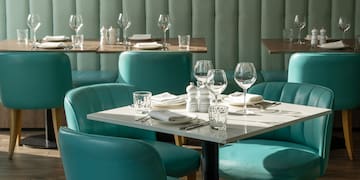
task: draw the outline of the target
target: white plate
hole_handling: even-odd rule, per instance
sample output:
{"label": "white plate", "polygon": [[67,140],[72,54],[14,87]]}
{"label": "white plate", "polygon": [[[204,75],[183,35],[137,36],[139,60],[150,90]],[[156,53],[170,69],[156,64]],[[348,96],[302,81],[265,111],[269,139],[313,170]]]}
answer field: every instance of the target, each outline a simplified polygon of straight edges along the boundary
{"label": "white plate", "polygon": [[346,44],[345,44],[341,41],[337,41],[335,42],[327,43],[320,45],[318,45],[319,48],[328,49],[342,49],[350,46]]}
{"label": "white plate", "polygon": [[166,107],[177,106],[184,105],[186,103],[185,99],[184,101],[180,101],[173,103],[166,103],[152,102],[152,106],[159,107]]}
{"label": "white plate", "polygon": [[43,41],[50,42],[59,42],[66,41],[70,40],[70,38],[65,36],[45,36],[43,39]]}
{"label": "white plate", "polygon": [[65,43],[53,42],[43,42],[45,43],[41,43],[37,45],[38,48],[49,49],[61,49],[66,47],[66,44]]}
{"label": "white plate", "polygon": [[162,124],[184,124],[196,119],[198,117],[195,115],[191,114],[187,114],[185,115],[189,118],[179,119],[175,121],[166,121],[155,119],[151,119],[154,120]]}
{"label": "white plate", "polygon": [[158,49],[162,48],[162,44],[154,43],[144,44],[146,43],[137,43],[132,47],[139,49],[147,50]]}
{"label": "white plate", "polygon": [[[243,106],[244,104],[244,102],[240,101],[236,101],[229,99],[231,98],[226,97],[225,99],[224,97],[224,102],[230,105],[237,106]],[[247,102],[247,105],[250,105],[262,102],[264,100],[260,100],[258,101],[253,101]]]}

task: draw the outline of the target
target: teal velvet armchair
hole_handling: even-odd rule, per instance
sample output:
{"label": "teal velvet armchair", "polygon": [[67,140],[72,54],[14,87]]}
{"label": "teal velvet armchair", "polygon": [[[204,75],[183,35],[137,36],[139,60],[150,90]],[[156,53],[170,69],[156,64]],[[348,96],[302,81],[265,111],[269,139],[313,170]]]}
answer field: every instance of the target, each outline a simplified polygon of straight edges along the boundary
{"label": "teal velvet armchair", "polygon": [[[219,151],[219,175],[225,179],[305,179],[303,180],[315,179],[321,176],[325,173],[328,163],[333,120],[331,115],[328,115],[298,123],[294,125],[260,135],[253,138],[243,140],[233,143],[224,145]],[[249,91],[250,93],[263,95],[264,99],[283,102],[326,108],[332,108],[334,95],[330,89],[316,85],[280,82],[271,82],[267,83],[261,83],[253,86]]]}
{"label": "teal velvet armchair", "polygon": [[200,156],[197,151],[177,146],[173,144],[157,141],[156,140],[155,132],[106,123],[94,121],[86,118],[87,114],[95,112],[118,107],[132,104],[132,94],[134,87],[127,85],[116,83],[111,83],[109,84],[103,84],[80,87],[72,90],[67,93],[64,103],[67,123],[69,128],[79,132],[82,132],[92,134],[139,139],[143,140],[147,143],[154,147],[159,154],[165,167],[166,173],[169,176],[175,177],[188,176],[195,177],[195,173],[199,167],[200,163]]}
{"label": "teal velvet armchair", "polygon": [[288,82],[296,82],[318,84],[329,88],[334,91],[334,105],[333,109],[341,111],[341,116],[343,129],[346,148],[348,156],[350,160],[354,160],[352,130],[352,119],[351,110],[360,107],[360,83],[357,83],[358,79],[360,76],[360,54],[352,53],[298,53],[291,56],[289,64]]}
{"label": "teal velvet armchair", "polygon": [[90,134],[79,132],[63,127],[59,130],[59,139],[60,151],[66,178],[68,180],[98,180],[102,179],[107,180],[115,179],[148,180],[165,180],[166,176],[165,169],[158,153],[152,146],[143,141],[139,140],[117,137],[113,137]]}

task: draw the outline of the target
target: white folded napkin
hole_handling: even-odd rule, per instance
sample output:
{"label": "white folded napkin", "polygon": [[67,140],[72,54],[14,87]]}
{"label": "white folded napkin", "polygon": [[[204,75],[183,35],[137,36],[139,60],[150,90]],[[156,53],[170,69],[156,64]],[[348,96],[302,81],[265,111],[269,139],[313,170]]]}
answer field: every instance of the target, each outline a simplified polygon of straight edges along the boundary
{"label": "white folded napkin", "polygon": [[153,110],[149,112],[149,116],[155,119],[163,121],[176,121],[185,119],[190,117],[177,113],[166,110]]}
{"label": "white folded napkin", "polygon": [[[238,104],[244,104],[244,93],[240,92],[234,92],[234,93],[227,95],[229,96],[225,99],[231,103]],[[251,94],[247,93],[246,96],[246,103],[253,104],[253,103],[257,103],[263,101],[263,97],[260,95],[255,94]]]}
{"label": "white folded napkin", "polygon": [[128,38],[131,40],[144,40],[151,39],[151,34],[135,34],[130,37]]}
{"label": "white folded napkin", "polygon": [[137,43],[133,46],[140,48],[155,47],[157,47],[162,46],[162,45],[156,42],[140,42],[142,43]]}
{"label": "white folded napkin", "polygon": [[59,35],[55,36],[45,36],[43,39],[43,41],[65,41],[71,39],[69,37],[62,35]]}
{"label": "white folded napkin", "polygon": [[168,92],[163,92],[165,93],[162,93],[152,96],[152,100],[154,105],[160,105],[165,104],[163,105],[177,104],[183,102],[185,102],[186,98],[185,96],[179,96],[172,94]]}
{"label": "white folded napkin", "polygon": [[349,45],[344,44],[342,40],[339,41],[327,43],[321,44],[323,45],[318,45],[319,48],[331,49],[335,49],[344,48],[348,46]]}
{"label": "white folded napkin", "polygon": [[61,42],[42,42],[44,43],[40,43],[36,46],[39,48],[63,48],[67,45],[65,43]]}

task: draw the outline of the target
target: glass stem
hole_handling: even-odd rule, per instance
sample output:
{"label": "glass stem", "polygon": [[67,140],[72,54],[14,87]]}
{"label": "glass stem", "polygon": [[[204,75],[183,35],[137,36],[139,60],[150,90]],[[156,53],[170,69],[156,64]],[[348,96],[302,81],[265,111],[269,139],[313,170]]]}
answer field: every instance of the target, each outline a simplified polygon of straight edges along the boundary
{"label": "glass stem", "polygon": [[247,89],[243,89],[244,93],[244,114],[248,113],[247,112],[247,104],[246,99]]}
{"label": "glass stem", "polygon": [[165,29],[164,33],[163,46],[165,50],[166,44],[166,31]]}
{"label": "glass stem", "polygon": [[33,29],[31,29],[32,37],[32,43],[34,47],[36,44],[36,31]]}
{"label": "glass stem", "polygon": [[299,29],[298,34],[298,43],[301,44],[301,29]]}
{"label": "glass stem", "polygon": [[342,39],[345,40],[345,32],[343,32],[343,36]]}
{"label": "glass stem", "polygon": [[127,41],[126,28],[124,28],[123,31],[123,41],[124,45],[127,45]]}

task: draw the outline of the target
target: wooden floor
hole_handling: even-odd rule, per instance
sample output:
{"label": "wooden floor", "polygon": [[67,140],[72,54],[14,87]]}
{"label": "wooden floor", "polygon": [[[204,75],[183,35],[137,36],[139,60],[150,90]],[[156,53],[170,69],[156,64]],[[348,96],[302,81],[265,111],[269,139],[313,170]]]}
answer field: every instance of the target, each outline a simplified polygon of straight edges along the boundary
{"label": "wooden floor", "polygon": [[[58,151],[56,150],[35,149],[27,147],[16,147],[13,160],[8,160],[8,131],[0,131],[0,180],[65,180],[64,174],[61,161]],[[360,131],[354,132],[356,150],[355,155],[359,160],[351,161],[347,159],[345,151],[341,144],[335,144],[331,151],[329,164],[326,175],[319,180],[335,180],[356,179],[360,179]],[[341,132],[335,132],[335,137],[341,137]],[[24,132],[23,135],[27,136],[30,134],[34,134],[34,132]],[[197,179],[201,179],[201,175],[199,172]],[[341,147],[334,147],[339,146]]]}

